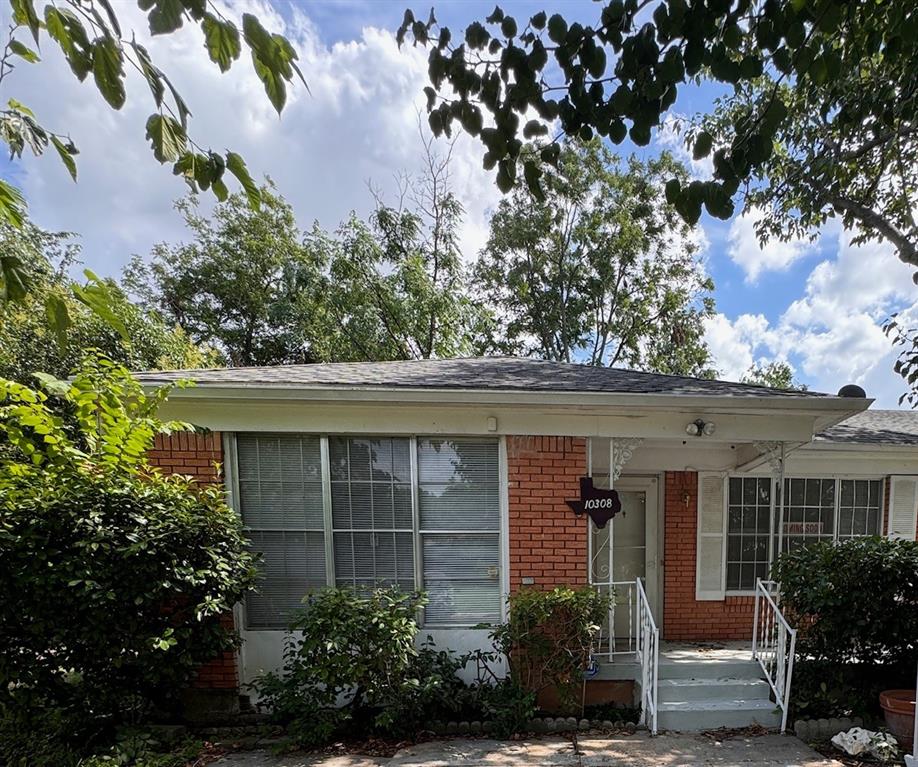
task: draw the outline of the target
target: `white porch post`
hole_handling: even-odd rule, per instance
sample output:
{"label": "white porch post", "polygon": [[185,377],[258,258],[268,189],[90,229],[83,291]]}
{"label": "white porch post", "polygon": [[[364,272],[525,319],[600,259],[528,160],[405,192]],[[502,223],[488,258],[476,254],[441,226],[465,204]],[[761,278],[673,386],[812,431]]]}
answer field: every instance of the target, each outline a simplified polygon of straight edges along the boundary
{"label": "white porch post", "polygon": [[[774,484],[775,502],[774,508],[777,513],[777,521],[772,513],[772,521],[770,525],[771,534],[769,538],[769,566],[781,552],[783,545],[784,516],[785,510],[785,476],[786,442],[755,442],[755,446],[766,458],[769,464]],[[772,525],[777,522],[777,546],[774,545],[775,537]]]}

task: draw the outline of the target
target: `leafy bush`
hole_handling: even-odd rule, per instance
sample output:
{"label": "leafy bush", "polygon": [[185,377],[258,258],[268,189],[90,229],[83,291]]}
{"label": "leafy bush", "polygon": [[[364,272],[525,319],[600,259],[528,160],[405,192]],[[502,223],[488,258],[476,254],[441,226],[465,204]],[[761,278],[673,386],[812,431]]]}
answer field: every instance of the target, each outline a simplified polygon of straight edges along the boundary
{"label": "leafy bush", "polygon": [[536,714],[536,693],[522,688],[513,678],[507,677],[494,683],[480,683],[474,687],[474,700],[482,719],[491,722],[494,734],[500,738],[508,738],[518,733],[526,731],[528,723]]}
{"label": "leafy bush", "polygon": [[800,657],[842,663],[848,662],[902,664],[913,667],[918,658],[918,542],[869,537],[852,539],[839,544],[823,543],[801,548],[781,555],[775,563],[774,575],[781,585],[782,607],[798,628],[798,652]]}
{"label": "leafy bush", "polygon": [[509,597],[508,622],[495,628],[492,634],[496,648],[510,660],[512,678],[521,689],[537,694],[548,686],[557,688],[563,706],[572,706],[583,683],[583,675],[602,622],[608,614],[610,597],[590,588],[574,589],[563,587],[550,591],[522,590]]}
{"label": "leafy bush", "polygon": [[829,543],[816,544],[781,555],[774,565],[774,576],[781,584],[782,608],[798,631],[796,659],[791,700],[795,715],[815,718],[853,715],[869,718],[878,714],[878,695],[881,690],[913,684],[915,664],[918,660],[918,543],[873,537],[852,539],[836,545]]}
{"label": "leafy bush", "polygon": [[[431,693],[426,681],[411,674],[420,655],[415,645],[417,610],[426,602],[422,594],[402,592],[396,588],[378,588],[364,596],[348,588],[327,588],[310,595],[305,601],[305,607],[294,616],[285,646],[283,676],[270,673],[257,680],[254,685],[264,702],[280,720],[288,723],[288,732],[300,745],[313,745],[324,742],[347,726],[351,733],[397,726],[392,707],[396,702],[410,712],[420,706]],[[441,662],[427,654],[422,658],[428,669]]]}
{"label": "leafy bush", "polygon": [[[255,570],[240,523],[217,487],[199,487],[186,477],[166,477],[147,467],[146,456],[156,434],[177,425],[160,422],[155,414],[166,390],[147,396],[126,370],[104,359],[91,360],[71,383],[46,381],[68,417],[51,407],[46,394],[0,378],[0,594],[0,701],[7,719],[53,711],[79,712],[80,721],[67,726],[91,733],[140,716],[151,703],[167,705],[199,665],[234,645],[235,639],[217,620],[254,584]],[[0,762],[16,746],[4,738],[0,744]]]}

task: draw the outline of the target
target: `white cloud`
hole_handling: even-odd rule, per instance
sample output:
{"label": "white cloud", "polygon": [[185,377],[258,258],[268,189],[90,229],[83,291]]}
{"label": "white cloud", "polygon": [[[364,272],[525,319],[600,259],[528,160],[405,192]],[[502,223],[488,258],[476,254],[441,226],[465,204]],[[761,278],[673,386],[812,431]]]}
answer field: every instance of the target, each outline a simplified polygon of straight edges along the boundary
{"label": "white cloud", "polygon": [[712,153],[698,161],[694,159],[686,144],[685,138],[689,127],[689,118],[682,114],[671,112],[665,115],[654,142],[662,148],[670,151],[676,159],[686,165],[692,177],[703,180],[709,180],[713,175],[713,166]]}
{"label": "white cloud", "polygon": [[785,359],[802,372],[804,380],[815,390],[834,392],[844,383],[859,383],[881,406],[894,407],[905,385],[891,370],[895,355],[890,342],[881,329],[883,321],[894,311],[903,310],[918,318],[918,304],[910,278],[911,270],[899,261],[890,245],[874,243],[854,247],[850,234],[833,225],[822,235],[827,238],[834,235],[837,242],[836,256],[818,263],[808,277],[802,297],[791,302],[774,323],[759,315],[743,314],[732,320],[720,314],[708,322],[705,336],[717,367],[725,377],[735,380],[753,363],[769,359]]}
{"label": "white cloud", "polygon": [[[224,75],[205,57],[200,31],[190,27],[173,36],[145,39],[146,21],[135,6],[119,6],[119,12],[164,69],[192,108],[191,135],[204,145],[241,152],[255,178],[269,174],[293,206],[301,226],[308,228],[316,219],[325,228],[334,228],[354,210],[365,216],[373,205],[367,182],[394,196],[396,173],[419,170],[421,144],[417,134],[417,110],[423,107],[427,65],[424,51],[408,46],[400,51],[391,32],[367,27],[358,39],[326,46],[310,19],[299,9],[286,21],[263,0],[244,0],[229,4],[229,15],[237,17],[253,8],[268,28],[288,35],[298,52],[309,91],[297,84],[288,89],[288,104],[280,119],[268,101],[246,54]],[[143,136],[146,117],[154,109],[145,85],[133,71],[129,75],[127,105],[116,114],[103,102],[91,82],[77,83],[54,46],[46,45],[40,65],[19,68],[10,82],[12,95],[29,104],[47,125],[68,131],[79,148],[79,185],[71,184],[54,156],[26,160],[21,179],[33,218],[43,227],[82,233],[85,263],[103,273],[117,273],[132,253],[146,254],[155,242],[186,237],[172,201],[186,192],[184,184],[155,162]],[[499,196],[492,177],[480,168],[481,149],[475,140],[461,134],[453,151],[452,181],[468,212],[461,236],[466,253],[475,254],[486,238],[486,213]]]}
{"label": "white cloud", "polygon": [[761,246],[755,232],[756,220],[760,213],[752,209],[735,218],[730,226],[728,254],[732,261],[744,271],[746,283],[755,283],[762,272],[775,271],[784,271],[801,258],[814,246],[805,240],[796,239],[785,242],[774,239]]}

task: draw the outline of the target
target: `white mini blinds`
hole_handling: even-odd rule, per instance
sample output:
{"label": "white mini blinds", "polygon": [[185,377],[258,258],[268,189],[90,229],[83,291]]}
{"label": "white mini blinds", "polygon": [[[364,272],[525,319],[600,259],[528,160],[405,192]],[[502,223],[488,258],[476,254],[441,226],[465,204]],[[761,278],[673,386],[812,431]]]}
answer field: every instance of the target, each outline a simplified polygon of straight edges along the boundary
{"label": "white mini blinds", "polygon": [[395,585],[410,591],[415,586],[414,565],[412,497],[409,440],[404,438],[385,438],[363,439],[329,438],[329,444],[335,576],[336,585],[370,589],[376,584]]}
{"label": "white mini blinds", "polygon": [[425,612],[426,622],[436,624],[472,625],[500,620],[501,597],[499,579],[500,562],[498,445],[496,441],[421,439],[417,446],[421,549],[423,567],[422,578],[430,600]]}
{"label": "white mini blinds", "polygon": [[254,549],[262,553],[262,576],[258,593],[248,594],[246,600],[246,617],[249,628],[268,628],[285,624],[289,611],[299,606],[307,590],[326,585],[323,496],[319,438],[297,435],[239,434],[236,441],[239,504]]}
{"label": "white mini blinds", "polygon": [[246,622],[249,629],[284,629],[292,611],[310,589],[330,584],[366,589],[379,584],[424,589],[430,601],[425,611],[425,624],[467,626],[501,619],[499,440],[386,437],[318,437],[303,435],[241,434],[236,436],[240,510],[255,548],[264,558],[262,590],[246,599]]}

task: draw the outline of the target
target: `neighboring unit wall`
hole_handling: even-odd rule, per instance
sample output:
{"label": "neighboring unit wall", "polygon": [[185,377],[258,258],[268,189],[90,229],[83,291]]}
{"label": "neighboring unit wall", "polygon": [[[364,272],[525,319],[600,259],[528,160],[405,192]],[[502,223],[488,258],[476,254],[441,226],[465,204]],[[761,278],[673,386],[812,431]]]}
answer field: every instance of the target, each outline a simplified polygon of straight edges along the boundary
{"label": "neighboring unit wall", "polygon": [[754,601],[754,597],[737,596],[718,601],[696,601],[696,572],[698,477],[696,472],[665,472],[664,527],[664,594],[663,636],[669,640],[745,640],[751,638]]}
{"label": "neighboring unit wall", "polygon": [[579,498],[579,479],[587,474],[586,439],[576,437],[508,436],[506,440],[509,505],[509,543],[510,591],[515,591],[526,585],[547,590],[561,585],[582,586],[587,584],[587,543],[588,527],[583,517],[577,517],[564,500]]}
{"label": "neighboring unit wall", "polygon": [[[217,468],[223,461],[222,439],[220,433],[199,434],[187,432],[178,432],[168,435],[157,435],[153,449],[148,456],[150,464],[166,473],[187,475],[202,483],[218,483],[221,478]],[[201,667],[192,685],[197,688],[219,690],[238,688],[238,678],[236,653],[229,651],[209,663]],[[232,614],[221,616],[221,623],[230,630],[235,629]]]}

